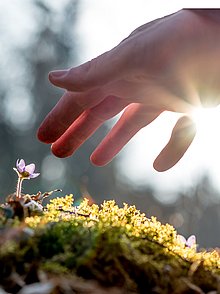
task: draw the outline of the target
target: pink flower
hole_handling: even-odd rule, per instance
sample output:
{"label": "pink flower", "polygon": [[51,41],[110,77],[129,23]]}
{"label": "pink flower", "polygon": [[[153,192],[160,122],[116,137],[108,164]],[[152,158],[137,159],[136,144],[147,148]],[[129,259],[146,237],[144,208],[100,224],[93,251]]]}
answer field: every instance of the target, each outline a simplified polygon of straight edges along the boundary
{"label": "pink flower", "polygon": [[35,178],[41,174],[39,173],[34,173],[35,169],[35,164],[33,163],[26,165],[24,160],[23,159],[19,160],[19,158],[16,163],[16,168],[13,169],[17,172],[17,173],[20,178],[27,179]]}

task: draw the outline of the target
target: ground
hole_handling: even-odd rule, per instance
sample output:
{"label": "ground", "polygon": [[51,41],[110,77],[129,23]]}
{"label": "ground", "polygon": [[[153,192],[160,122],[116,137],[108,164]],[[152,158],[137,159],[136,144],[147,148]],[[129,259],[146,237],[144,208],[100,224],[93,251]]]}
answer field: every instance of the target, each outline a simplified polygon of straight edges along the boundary
{"label": "ground", "polygon": [[44,207],[33,197],[29,195],[23,195],[21,201],[12,196],[6,204],[1,206],[0,223],[0,284],[3,292],[24,294],[37,293],[162,293],[219,293],[220,285],[220,257],[217,249],[210,251],[198,251],[196,244],[189,246],[183,242],[174,228],[168,224],[161,224],[154,216],[150,219],[134,207],[126,204],[121,208],[113,201],[105,201],[100,207],[94,204],[90,206],[86,199],[78,207],[74,207],[73,195],[53,199]]}

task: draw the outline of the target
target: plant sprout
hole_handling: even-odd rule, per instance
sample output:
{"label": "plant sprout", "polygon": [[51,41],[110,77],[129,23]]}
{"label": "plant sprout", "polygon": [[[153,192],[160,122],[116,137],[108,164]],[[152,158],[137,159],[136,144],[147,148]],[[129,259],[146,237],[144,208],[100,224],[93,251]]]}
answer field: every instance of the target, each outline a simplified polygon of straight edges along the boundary
{"label": "plant sprout", "polygon": [[35,178],[41,174],[39,173],[34,173],[35,169],[35,164],[33,163],[26,165],[24,160],[22,159],[16,161],[16,168],[13,168],[16,172],[18,176],[18,179],[16,193],[16,198],[19,199],[21,198],[21,195],[22,183],[24,179],[28,179]]}

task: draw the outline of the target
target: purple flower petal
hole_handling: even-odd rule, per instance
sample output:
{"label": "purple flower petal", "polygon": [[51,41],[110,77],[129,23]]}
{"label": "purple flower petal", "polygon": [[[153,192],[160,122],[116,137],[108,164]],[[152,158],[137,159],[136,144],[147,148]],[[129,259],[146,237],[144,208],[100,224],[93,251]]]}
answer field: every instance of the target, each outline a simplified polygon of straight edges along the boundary
{"label": "purple flower petal", "polygon": [[22,158],[21,160],[18,159],[16,163],[16,167],[19,172],[22,173],[25,169],[25,162]]}
{"label": "purple flower petal", "polygon": [[31,175],[34,173],[35,169],[35,164],[31,163],[33,164],[30,164],[25,167],[25,171],[29,173]]}
{"label": "purple flower petal", "polygon": [[185,245],[186,246],[190,248],[194,247],[195,245],[196,247],[196,239],[195,235],[191,235],[186,241],[186,238],[184,236],[180,235],[177,236],[177,237],[179,241]]}
{"label": "purple flower petal", "polygon": [[196,245],[196,239],[195,235],[191,235],[187,240],[186,242],[186,246],[190,247],[190,248]]}
{"label": "purple flower petal", "polygon": [[177,236],[177,237],[180,242],[184,244],[186,244],[186,240],[184,236],[180,235]]}
{"label": "purple flower petal", "polygon": [[39,173],[32,173],[34,174],[30,174],[29,178],[35,178],[39,176],[41,174]]}

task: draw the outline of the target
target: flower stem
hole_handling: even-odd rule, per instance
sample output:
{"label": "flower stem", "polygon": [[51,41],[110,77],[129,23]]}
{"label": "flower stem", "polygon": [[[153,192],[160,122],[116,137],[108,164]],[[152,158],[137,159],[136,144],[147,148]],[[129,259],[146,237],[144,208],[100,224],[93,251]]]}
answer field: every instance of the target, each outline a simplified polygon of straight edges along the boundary
{"label": "flower stem", "polygon": [[22,177],[18,177],[17,187],[16,192],[16,198],[19,199],[21,198],[21,191],[23,179]]}

